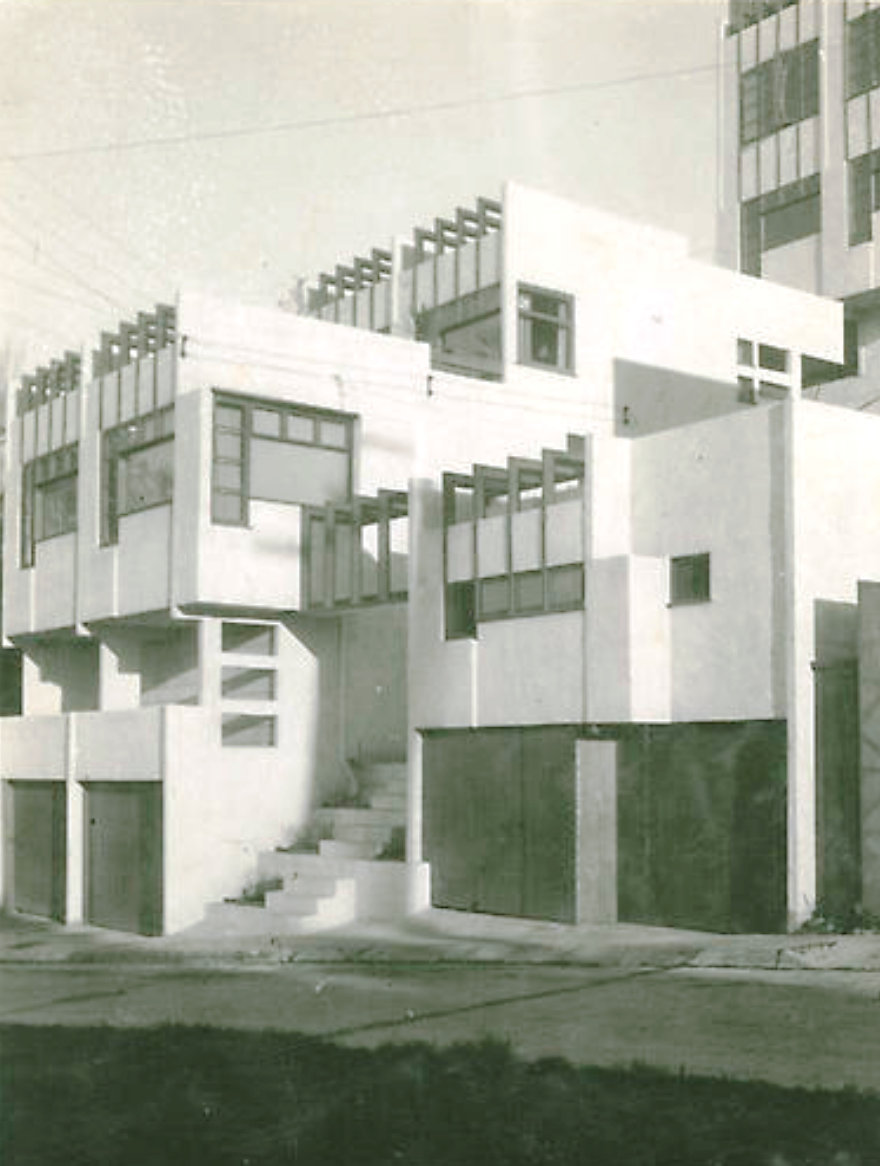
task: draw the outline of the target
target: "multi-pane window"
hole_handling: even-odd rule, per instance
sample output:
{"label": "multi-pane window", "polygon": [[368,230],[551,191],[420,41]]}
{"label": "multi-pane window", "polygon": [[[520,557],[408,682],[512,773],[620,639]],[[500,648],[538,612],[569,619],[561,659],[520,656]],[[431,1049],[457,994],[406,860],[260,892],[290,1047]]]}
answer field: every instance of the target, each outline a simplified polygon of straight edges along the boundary
{"label": "multi-pane window", "polygon": [[734,35],[780,11],[798,2],[798,0],[730,0],[729,10],[728,35]]}
{"label": "multi-pane window", "polygon": [[444,564],[446,639],[475,637],[480,623],[544,613],[580,609],[584,603],[583,543],[581,538],[584,465],[583,450],[564,451],[545,451],[543,460],[512,459],[507,470],[478,465],[473,477],[456,474],[444,475]]}
{"label": "multi-pane window", "polygon": [[498,380],[501,374],[501,316],[500,285],[496,284],[462,296],[451,302],[422,312],[417,319],[417,338],[430,343],[432,366],[465,375]]}
{"label": "multi-pane window", "polygon": [[381,491],[377,498],[360,497],[349,502],[306,509],[303,518],[304,541],[303,552],[303,592],[307,609],[352,607],[398,601],[406,597],[408,586],[408,559],[409,539],[407,494],[397,491]]}
{"label": "multi-pane window", "polygon": [[710,555],[705,553],[670,558],[670,602],[672,606],[707,602],[711,599],[710,578]]}
{"label": "multi-pane window", "polygon": [[818,39],[779,54],[743,74],[740,80],[740,138],[743,145],[765,137],[789,125],[817,115],[819,111],[819,64]]}
{"label": "multi-pane window", "polygon": [[103,545],[114,544],[118,539],[120,517],[172,502],[173,493],[174,407],[167,406],[106,431],[103,440],[102,477],[102,521],[101,540]]}
{"label": "multi-pane window", "polygon": [[217,394],[214,406],[212,520],[223,525],[246,525],[249,520],[249,503],[254,500],[314,506],[350,497],[354,420],[348,414]]}
{"label": "multi-pane window", "polygon": [[846,91],[849,98],[880,86],[880,10],[874,9],[847,23],[847,46]]}
{"label": "multi-pane window", "polygon": [[799,180],[743,204],[741,210],[741,268],[748,274],[761,276],[761,253],[819,233],[822,225],[820,178],[817,174],[808,178]]}
{"label": "multi-pane window", "polygon": [[852,247],[873,238],[873,213],[880,209],[880,150],[875,150],[852,160],[848,168],[849,187],[848,191],[849,215],[849,242]]}
{"label": "multi-pane window", "polygon": [[26,463],[22,472],[21,525],[21,567],[30,567],[34,564],[36,543],[77,530],[78,445],[71,444]]}
{"label": "multi-pane window", "polygon": [[742,338],[737,341],[738,382],[741,400],[754,403],[761,397],[774,399],[786,396],[792,388],[792,360],[790,350],[764,343],[758,343]]}
{"label": "multi-pane window", "polygon": [[557,292],[520,285],[518,292],[518,340],[519,362],[570,374],[574,370],[574,297]]}

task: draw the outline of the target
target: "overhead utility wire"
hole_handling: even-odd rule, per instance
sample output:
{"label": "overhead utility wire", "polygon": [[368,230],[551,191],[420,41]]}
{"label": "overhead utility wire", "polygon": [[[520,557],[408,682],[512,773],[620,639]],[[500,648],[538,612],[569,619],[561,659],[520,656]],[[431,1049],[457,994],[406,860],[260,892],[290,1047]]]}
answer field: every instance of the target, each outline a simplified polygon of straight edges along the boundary
{"label": "overhead utility wire", "polygon": [[[50,259],[51,264],[69,279],[87,291],[103,300],[108,304],[116,309],[127,310],[122,301],[111,296],[92,286],[75,272],[54,260]],[[33,241],[18,226],[10,221],[7,216],[0,215],[0,222],[4,222],[7,228],[30,245]]]}
{"label": "overhead utility wire", "polygon": [[72,294],[68,294],[54,289],[49,288],[12,274],[5,270],[0,273],[0,282],[10,282],[24,287],[39,294],[72,303],[84,311],[94,314],[98,309]]}
{"label": "overhead utility wire", "polygon": [[[59,240],[61,246],[68,249],[76,262],[87,261],[92,268],[98,266],[106,270],[108,275],[121,284],[125,285],[126,294],[136,293],[140,296],[146,294],[146,298],[152,298],[151,293],[145,293],[143,287],[115,269],[106,262],[97,260],[94,253],[88,254],[73,244],[66,241],[64,228],[56,227],[45,227],[39,218],[31,211],[25,209],[24,213],[35,226],[17,230],[6,215],[0,216],[0,222],[4,222],[24,240],[32,252],[47,253],[48,247],[39,236],[45,230],[48,236]],[[0,204],[19,216],[24,208],[19,208],[8,198],[0,196]],[[46,255],[47,262],[63,270],[65,269],[50,255]],[[34,232],[26,237],[25,231]],[[69,268],[65,273],[69,275]]]}
{"label": "overhead utility wire", "polygon": [[609,80],[562,86],[554,86],[484,97],[453,100],[418,106],[403,106],[392,109],[332,116],[264,125],[116,142],[11,153],[0,155],[0,162],[20,162],[32,159],[45,159],[182,145],[200,141],[220,140],[322,128],[338,125],[371,122],[501,104],[513,101],[546,97],[585,91],[595,91],[645,82],[715,73],[717,67],[715,63],[691,68],[636,74]]}
{"label": "overhead utility wire", "polygon": [[40,177],[19,161],[16,166],[29,180],[32,186],[37,181],[40,193],[47,196],[66,208],[71,214],[104,240],[112,243],[127,253],[146,270],[149,270],[156,275],[161,274],[163,281],[167,278],[167,270],[163,269],[158,263],[132,247],[131,243],[108,230],[104,224],[99,223],[83,212],[80,206],[68,196],[53,188],[46,186],[44,178]]}

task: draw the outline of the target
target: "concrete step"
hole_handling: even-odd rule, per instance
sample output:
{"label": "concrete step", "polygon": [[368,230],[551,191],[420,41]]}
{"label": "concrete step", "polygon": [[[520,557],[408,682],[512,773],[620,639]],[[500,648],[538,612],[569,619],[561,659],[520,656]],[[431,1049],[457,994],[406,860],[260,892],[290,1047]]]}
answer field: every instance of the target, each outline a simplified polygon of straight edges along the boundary
{"label": "concrete step", "polygon": [[406,791],[386,792],[375,792],[370,798],[370,809],[392,810],[398,813],[401,820],[405,819],[408,801]]}
{"label": "concrete step", "polygon": [[336,925],[318,917],[303,917],[294,915],[274,914],[261,907],[223,901],[207,904],[203,921],[199,926],[203,933],[215,936],[265,937],[271,935],[290,935],[307,934]]}
{"label": "concrete step", "polygon": [[371,808],[323,807],[315,811],[314,820],[322,825],[327,824],[333,828],[335,837],[339,828],[351,825],[364,826],[392,826],[405,823],[405,815],[401,815],[396,808],[370,807]]}
{"label": "concrete step", "polygon": [[374,792],[406,789],[407,783],[407,762],[402,762],[387,763],[377,763],[360,767],[359,774],[359,785],[368,792]]}
{"label": "concrete step", "polygon": [[321,894],[298,888],[269,892],[266,896],[266,911],[274,915],[294,916],[306,920],[321,921],[327,925],[340,925],[354,919],[356,904],[356,882],[354,878],[332,879],[332,886],[329,893]]}
{"label": "concrete step", "polygon": [[372,842],[359,841],[355,842],[332,839],[334,840],[322,840],[319,844],[319,857],[328,859],[367,860],[375,857],[377,846]]}
{"label": "concrete step", "polygon": [[334,836],[333,840],[341,842],[360,842],[371,843],[381,847],[391,837],[395,827],[402,828],[402,823],[375,823],[355,821],[337,823],[334,827]]}
{"label": "concrete step", "polygon": [[267,852],[259,856],[258,869],[269,871],[281,878],[284,883],[301,875],[306,878],[351,877],[356,869],[356,864],[361,859],[349,857],[332,857],[318,853],[276,852]]}
{"label": "concrete step", "polygon": [[[318,898],[332,896],[336,891],[340,880],[346,877],[342,872],[328,871],[316,868],[312,873],[298,870],[284,876],[282,891],[289,893],[295,892],[308,896],[313,896]],[[323,860],[330,865],[333,860]]]}

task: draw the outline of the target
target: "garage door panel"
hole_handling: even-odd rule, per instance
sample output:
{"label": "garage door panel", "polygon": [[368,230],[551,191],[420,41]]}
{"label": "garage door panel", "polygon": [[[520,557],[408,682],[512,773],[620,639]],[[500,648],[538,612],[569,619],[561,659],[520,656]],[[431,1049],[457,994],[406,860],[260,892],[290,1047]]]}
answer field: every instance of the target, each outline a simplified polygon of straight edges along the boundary
{"label": "garage door panel", "polygon": [[12,782],[13,860],[13,889],[14,906],[17,911],[63,920],[64,915],[66,880],[66,803],[64,782]]}
{"label": "garage door panel", "polygon": [[87,901],[88,921],[96,925],[121,930],[153,934],[161,930],[161,786],[157,783],[108,783],[89,783],[87,790]]}
{"label": "garage door panel", "polygon": [[505,915],[569,920],[575,917],[575,845],[574,732],[567,729],[513,728],[426,733],[424,755],[425,823],[425,852],[432,869],[432,894],[434,905]]}
{"label": "garage door panel", "polygon": [[523,885],[523,915],[571,923],[576,917],[575,871],[576,867],[576,813],[574,767],[575,738],[573,731],[552,727],[523,731],[522,775],[524,836]]}

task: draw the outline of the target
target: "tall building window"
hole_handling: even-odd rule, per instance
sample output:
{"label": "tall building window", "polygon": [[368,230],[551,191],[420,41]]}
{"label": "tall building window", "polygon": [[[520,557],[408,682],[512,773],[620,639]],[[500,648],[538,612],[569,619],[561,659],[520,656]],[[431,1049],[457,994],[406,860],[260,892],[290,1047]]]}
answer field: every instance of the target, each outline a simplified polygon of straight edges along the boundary
{"label": "tall building window", "polygon": [[574,371],[574,297],[557,292],[519,285],[518,298],[519,361],[524,364],[547,368],[561,372],[570,373]]}
{"label": "tall building window", "polygon": [[103,440],[102,475],[101,539],[103,546],[118,542],[120,517],[172,502],[173,491],[174,407],[167,406],[106,431]]}
{"label": "tall building window", "polygon": [[819,64],[818,39],[779,54],[745,73],[740,77],[740,141],[744,145],[767,136],[789,125],[817,115],[819,111]]}
{"label": "tall building window", "polygon": [[848,173],[849,245],[854,246],[873,239],[873,213],[880,209],[880,150],[876,150],[852,160],[849,164]]}
{"label": "tall building window", "polygon": [[31,567],[35,562],[35,543],[76,531],[77,522],[78,445],[71,444],[26,463],[22,472],[21,519],[21,567]]}
{"label": "tall building window", "polygon": [[741,269],[748,274],[761,276],[761,253],[821,232],[821,193],[819,175],[813,175],[745,203],[741,206]]}
{"label": "tall building window", "polygon": [[847,29],[846,91],[849,98],[880,86],[880,10],[875,9],[866,12],[856,19],[848,22]]}

